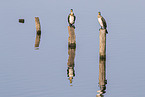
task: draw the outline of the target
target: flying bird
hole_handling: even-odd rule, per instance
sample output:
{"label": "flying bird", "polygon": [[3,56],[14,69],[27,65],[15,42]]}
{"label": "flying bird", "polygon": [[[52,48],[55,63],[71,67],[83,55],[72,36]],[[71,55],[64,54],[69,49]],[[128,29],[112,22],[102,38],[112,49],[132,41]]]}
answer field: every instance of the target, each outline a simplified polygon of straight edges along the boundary
{"label": "flying bird", "polygon": [[73,9],[71,9],[71,12],[68,16],[68,22],[70,27],[74,27],[75,29],[75,26],[73,24],[75,23],[76,17],[73,12]]}
{"label": "flying bird", "polygon": [[101,29],[104,28],[102,29],[106,29],[106,32],[107,34],[108,32],[106,28],[107,28],[107,25],[105,19],[101,16],[101,12],[98,12],[98,21],[101,27]]}

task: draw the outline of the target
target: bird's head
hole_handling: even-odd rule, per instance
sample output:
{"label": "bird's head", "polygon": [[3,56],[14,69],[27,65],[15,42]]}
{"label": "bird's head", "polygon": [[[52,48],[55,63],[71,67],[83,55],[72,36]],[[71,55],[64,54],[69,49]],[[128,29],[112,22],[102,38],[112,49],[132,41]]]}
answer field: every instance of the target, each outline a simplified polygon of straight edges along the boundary
{"label": "bird's head", "polygon": [[73,9],[71,9],[71,12],[73,12]]}
{"label": "bird's head", "polygon": [[98,12],[98,15],[101,15],[101,12]]}
{"label": "bird's head", "polygon": [[73,9],[71,9],[71,16],[73,16]]}

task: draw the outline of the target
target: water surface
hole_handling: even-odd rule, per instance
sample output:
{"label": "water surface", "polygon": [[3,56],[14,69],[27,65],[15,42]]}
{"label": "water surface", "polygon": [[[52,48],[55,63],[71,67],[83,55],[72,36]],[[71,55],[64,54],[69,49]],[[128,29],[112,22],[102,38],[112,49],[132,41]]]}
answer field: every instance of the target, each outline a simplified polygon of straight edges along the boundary
{"label": "water surface", "polygon": [[[97,20],[97,15],[98,11],[101,11],[108,24],[107,46],[106,67],[106,77],[107,81],[106,90],[104,97],[123,97],[135,97],[139,96],[142,97],[144,96],[145,84],[144,72],[145,64],[144,60],[145,54],[145,48],[144,44],[145,38],[145,31],[144,27],[145,23],[145,14],[144,10],[145,8],[143,0],[135,1],[127,0],[129,1],[123,0],[117,1],[113,0],[109,1],[95,1],[97,0],[87,1],[88,0],[82,1],[74,0],[73,2],[69,0],[63,0],[59,1],[55,0],[48,0],[40,1],[36,0],[26,1],[20,1],[16,0],[10,1],[6,0],[1,2],[0,7],[1,16],[0,21],[1,28],[0,39],[1,44],[0,51],[0,97],[58,97],[56,96],[65,97],[96,97],[98,89],[100,91],[99,82],[99,29],[100,27]],[[75,53],[75,57],[74,61],[75,65],[75,76],[73,79],[71,85],[67,76],[67,72],[68,66],[67,64],[69,56],[68,53],[68,29],[67,16],[70,12],[70,8],[73,8],[76,16],[77,17],[75,26],[76,38],[77,45]],[[35,24],[35,18],[33,18],[38,16],[40,20],[42,32],[39,50],[34,49],[36,35]],[[21,18],[25,18],[25,24],[20,24],[17,20]]]}

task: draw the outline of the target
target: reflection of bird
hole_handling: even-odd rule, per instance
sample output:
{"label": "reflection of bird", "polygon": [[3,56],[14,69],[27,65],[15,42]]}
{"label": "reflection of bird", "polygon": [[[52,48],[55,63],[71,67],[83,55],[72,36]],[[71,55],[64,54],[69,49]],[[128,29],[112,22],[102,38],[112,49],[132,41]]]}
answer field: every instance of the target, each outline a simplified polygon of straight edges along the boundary
{"label": "reflection of bird", "polygon": [[70,67],[70,69],[68,66],[67,72],[68,78],[69,76],[70,83],[72,83],[72,80],[75,75],[74,70],[74,69]]}
{"label": "reflection of bird", "polygon": [[101,16],[101,12],[98,12],[98,21],[101,27],[101,29],[104,28],[102,29],[106,29],[106,32],[107,34],[108,32],[106,28],[107,28],[107,25],[105,19]]}
{"label": "reflection of bird", "polygon": [[73,25],[75,22],[76,18],[73,12],[73,9],[71,9],[71,12],[68,16],[68,21],[69,25],[74,27],[74,25]]}

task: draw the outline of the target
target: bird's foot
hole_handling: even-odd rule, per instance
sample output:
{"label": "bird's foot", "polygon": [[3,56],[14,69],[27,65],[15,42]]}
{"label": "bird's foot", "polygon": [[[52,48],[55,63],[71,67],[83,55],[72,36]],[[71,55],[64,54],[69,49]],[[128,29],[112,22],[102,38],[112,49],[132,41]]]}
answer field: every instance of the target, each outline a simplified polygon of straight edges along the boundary
{"label": "bird's foot", "polygon": [[98,30],[100,31],[100,29],[104,29],[102,27]]}

